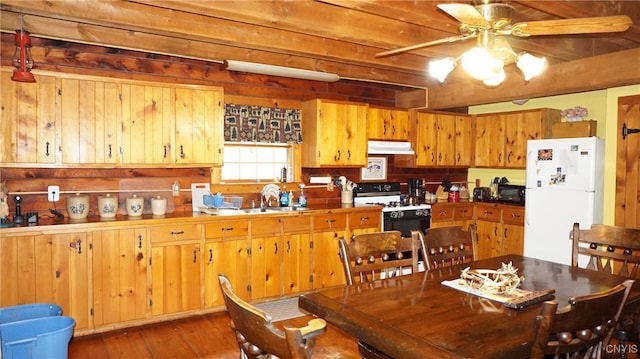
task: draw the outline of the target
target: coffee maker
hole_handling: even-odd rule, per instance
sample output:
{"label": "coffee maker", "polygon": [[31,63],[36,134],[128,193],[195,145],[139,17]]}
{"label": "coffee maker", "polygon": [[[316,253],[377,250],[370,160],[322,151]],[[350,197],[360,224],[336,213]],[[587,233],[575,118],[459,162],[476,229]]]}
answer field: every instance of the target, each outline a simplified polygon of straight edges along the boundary
{"label": "coffee maker", "polygon": [[408,179],[407,185],[408,189],[408,199],[411,204],[420,204],[424,202],[424,196],[423,179]]}

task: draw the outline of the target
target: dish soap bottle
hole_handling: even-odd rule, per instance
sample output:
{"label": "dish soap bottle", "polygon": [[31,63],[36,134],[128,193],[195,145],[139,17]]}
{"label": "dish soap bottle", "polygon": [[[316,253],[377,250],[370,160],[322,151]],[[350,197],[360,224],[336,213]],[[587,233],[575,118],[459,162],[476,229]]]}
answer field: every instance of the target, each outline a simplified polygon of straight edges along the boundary
{"label": "dish soap bottle", "polygon": [[300,184],[300,192],[298,200],[299,205],[302,207],[306,207],[307,205],[307,199],[305,194],[304,193],[304,184]]}
{"label": "dish soap bottle", "polygon": [[290,190],[288,196],[288,207],[293,207],[294,203],[294,196],[292,190]]}
{"label": "dish soap bottle", "polygon": [[286,186],[284,186],[280,196],[280,207],[287,207],[289,203],[289,195],[286,189]]}

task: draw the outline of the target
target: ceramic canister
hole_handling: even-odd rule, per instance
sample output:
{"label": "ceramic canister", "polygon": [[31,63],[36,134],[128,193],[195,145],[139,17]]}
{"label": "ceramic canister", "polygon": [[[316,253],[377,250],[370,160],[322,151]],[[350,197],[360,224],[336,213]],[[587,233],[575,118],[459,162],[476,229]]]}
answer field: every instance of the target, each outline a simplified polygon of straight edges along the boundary
{"label": "ceramic canister", "polygon": [[86,219],[88,215],[89,209],[89,195],[74,194],[76,195],[67,196],[66,202],[67,210],[70,219]]}
{"label": "ceramic canister", "polygon": [[166,211],[167,201],[167,199],[163,197],[159,196],[158,196],[151,199],[152,214],[155,215],[164,215]]}
{"label": "ceramic canister", "polygon": [[113,196],[110,194],[106,194],[106,195],[98,197],[98,208],[100,217],[105,218],[112,218],[116,216],[118,208],[118,198]]}
{"label": "ceramic canister", "polygon": [[143,214],[144,206],[144,198],[142,197],[138,197],[138,196],[134,194],[133,196],[126,199],[126,209],[128,216],[140,216]]}

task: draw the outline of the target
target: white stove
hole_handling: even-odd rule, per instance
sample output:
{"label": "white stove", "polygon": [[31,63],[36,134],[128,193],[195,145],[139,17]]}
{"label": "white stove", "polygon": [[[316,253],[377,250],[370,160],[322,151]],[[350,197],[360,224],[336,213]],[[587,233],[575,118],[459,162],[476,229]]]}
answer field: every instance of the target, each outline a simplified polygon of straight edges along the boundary
{"label": "white stove", "polygon": [[431,204],[424,204],[406,205],[402,202],[401,187],[399,182],[388,182],[386,183],[368,183],[358,184],[354,193],[354,204],[372,204],[384,206],[382,210],[382,230],[397,230],[401,231],[403,236],[410,236],[412,230],[424,230],[430,227],[431,209]]}

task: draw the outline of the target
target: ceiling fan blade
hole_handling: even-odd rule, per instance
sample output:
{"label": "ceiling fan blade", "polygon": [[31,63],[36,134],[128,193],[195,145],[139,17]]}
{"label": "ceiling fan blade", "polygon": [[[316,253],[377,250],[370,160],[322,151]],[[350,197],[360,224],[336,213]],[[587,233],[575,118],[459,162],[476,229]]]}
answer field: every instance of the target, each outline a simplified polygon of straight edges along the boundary
{"label": "ceiling fan blade", "polygon": [[584,18],[553,20],[548,20],[518,23],[514,24],[511,29],[511,34],[515,36],[519,36],[523,37],[537,35],[551,35],[574,34],[621,32],[627,30],[631,24],[631,19],[625,15]]}
{"label": "ceiling fan blade", "polygon": [[482,16],[474,6],[468,4],[448,3],[446,4],[438,4],[437,7],[456,19],[460,22],[464,24],[476,27],[484,27],[489,26],[489,22]]}
{"label": "ceiling fan blade", "polygon": [[380,58],[400,53],[414,50],[444,43],[449,43],[457,41],[469,39],[477,36],[477,33],[473,33],[471,34],[454,36],[432,41],[418,44],[400,48],[390,50],[378,53],[375,56],[375,58]]}

